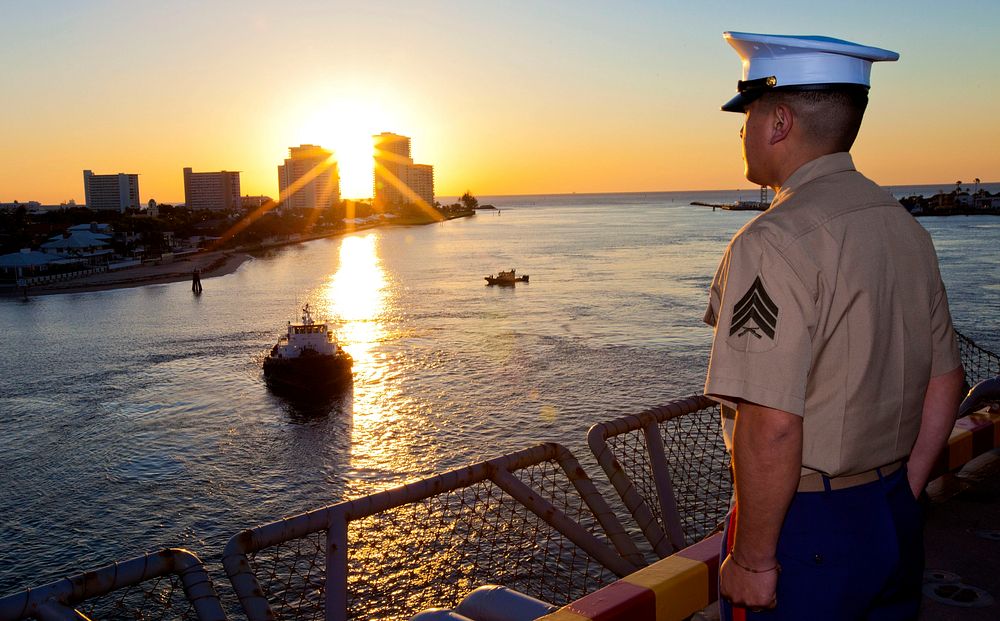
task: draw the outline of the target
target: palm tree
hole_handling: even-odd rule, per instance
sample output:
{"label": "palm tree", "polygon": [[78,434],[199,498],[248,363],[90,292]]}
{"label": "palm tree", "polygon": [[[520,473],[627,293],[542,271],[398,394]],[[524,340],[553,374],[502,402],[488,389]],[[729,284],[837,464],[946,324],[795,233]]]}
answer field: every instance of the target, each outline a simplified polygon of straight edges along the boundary
{"label": "palm tree", "polygon": [[460,199],[461,202],[467,210],[475,210],[478,206],[478,200],[467,190],[466,192]]}

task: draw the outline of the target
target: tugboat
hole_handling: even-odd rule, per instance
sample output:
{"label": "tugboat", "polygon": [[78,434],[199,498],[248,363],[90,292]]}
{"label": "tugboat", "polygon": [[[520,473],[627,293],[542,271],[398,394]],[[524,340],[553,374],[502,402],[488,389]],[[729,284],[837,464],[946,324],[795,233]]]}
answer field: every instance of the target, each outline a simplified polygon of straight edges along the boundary
{"label": "tugboat", "polygon": [[484,276],[488,286],[494,285],[507,286],[512,286],[517,282],[523,282],[527,283],[529,280],[529,275],[516,276],[516,270],[513,268],[508,271],[501,271],[496,275]]}
{"label": "tugboat", "polygon": [[316,322],[312,319],[310,307],[307,303],[302,310],[302,323],[288,323],[287,335],[280,338],[263,363],[264,376],[268,386],[275,390],[301,397],[318,396],[351,385],[353,358],[340,347],[326,322]]}

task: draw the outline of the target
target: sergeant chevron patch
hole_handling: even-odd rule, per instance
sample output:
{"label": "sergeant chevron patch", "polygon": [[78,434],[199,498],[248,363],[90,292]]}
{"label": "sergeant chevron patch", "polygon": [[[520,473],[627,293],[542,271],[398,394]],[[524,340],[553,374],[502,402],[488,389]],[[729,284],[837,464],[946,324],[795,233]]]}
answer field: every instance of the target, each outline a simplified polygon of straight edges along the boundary
{"label": "sergeant chevron patch", "polygon": [[729,335],[741,337],[749,333],[760,340],[766,335],[770,339],[774,339],[779,309],[767,293],[759,277],[757,277],[747,292],[735,305]]}

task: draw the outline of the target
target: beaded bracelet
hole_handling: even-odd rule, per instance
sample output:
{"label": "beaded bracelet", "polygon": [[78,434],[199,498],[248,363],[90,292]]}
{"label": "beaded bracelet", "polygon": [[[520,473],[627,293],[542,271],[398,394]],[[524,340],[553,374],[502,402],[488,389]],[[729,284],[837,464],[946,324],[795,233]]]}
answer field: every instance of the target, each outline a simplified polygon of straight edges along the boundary
{"label": "beaded bracelet", "polygon": [[746,571],[750,573],[757,574],[768,573],[772,571],[777,571],[780,575],[781,571],[780,563],[776,563],[776,565],[770,568],[764,570],[760,570],[754,569],[743,564],[736,559],[735,554],[730,553],[729,557],[737,566]]}

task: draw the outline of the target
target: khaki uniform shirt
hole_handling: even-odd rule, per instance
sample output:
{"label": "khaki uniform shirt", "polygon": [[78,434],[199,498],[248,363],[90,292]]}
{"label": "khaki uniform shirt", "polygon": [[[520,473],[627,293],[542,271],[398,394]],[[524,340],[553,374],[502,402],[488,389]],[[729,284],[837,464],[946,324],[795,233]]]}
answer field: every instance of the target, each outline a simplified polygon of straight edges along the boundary
{"label": "khaki uniform shirt", "polygon": [[836,153],[808,162],[791,175],[778,192],[770,209],[744,226],[730,242],[713,281],[705,321],[716,328],[704,393],[721,401],[730,417],[739,399],[803,416],[803,472],[814,470],[833,476],[855,474],[908,457],[919,430],[923,401],[929,378],[956,369],[960,360],[946,296],[930,236],[896,200],[855,170],[849,153]]}

